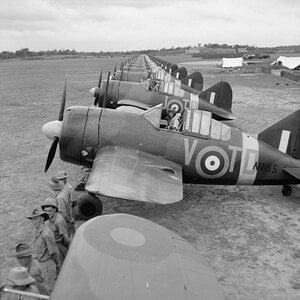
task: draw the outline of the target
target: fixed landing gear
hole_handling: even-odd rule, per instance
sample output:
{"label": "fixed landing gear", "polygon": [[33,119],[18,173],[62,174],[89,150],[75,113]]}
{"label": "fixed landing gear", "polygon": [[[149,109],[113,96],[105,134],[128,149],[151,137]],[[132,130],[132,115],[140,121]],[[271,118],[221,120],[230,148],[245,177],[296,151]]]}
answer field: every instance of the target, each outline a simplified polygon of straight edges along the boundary
{"label": "fixed landing gear", "polygon": [[282,190],[282,194],[285,196],[290,196],[292,192],[292,187],[289,185],[283,185]]}
{"label": "fixed landing gear", "polygon": [[90,219],[96,216],[101,215],[103,210],[103,206],[102,202],[99,198],[94,195],[90,194],[86,194],[78,199],[76,205],[74,209],[75,211],[76,219],[83,220],[85,221]]}

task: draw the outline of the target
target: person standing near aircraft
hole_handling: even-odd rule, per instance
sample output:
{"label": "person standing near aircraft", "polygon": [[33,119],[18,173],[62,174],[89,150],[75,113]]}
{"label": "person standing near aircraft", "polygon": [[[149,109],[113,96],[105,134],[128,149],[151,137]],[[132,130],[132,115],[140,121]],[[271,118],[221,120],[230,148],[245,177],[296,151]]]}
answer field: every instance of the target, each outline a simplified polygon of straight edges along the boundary
{"label": "person standing near aircraft", "polygon": [[33,246],[37,255],[37,258],[41,265],[42,275],[45,280],[45,285],[49,292],[51,292],[54,286],[55,280],[60,270],[61,264],[59,257],[59,251],[56,245],[54,235],[49,226],[45,223],[49,218],[48,214],[38,207],[34,209],[31,215],[27,216],[28,219],[31,220],[36,230],[35,237],[34,236]]}
{"label": "person standing near aircraft", "polygon": [[[39,292],[37,288],[33,285],[35,281],[35,279],[31,276],[29,274],[26,268],[24,267],[16,267],[11,269],[7,277],[7,284],[0,288],[8,288],[12,290],[31,293],[35,294],[39,294]],[[20,295],[9,292],[5,292],[3,296],[1,296],[1,300],[34,300],[41,299],[36,297],[30,296]]]}
{"label": "person standing near aircraft", "polygon": [[54,235],[56,245],[59,251],[61,264],[63,262],[69,247],[70,241],[68,234],[67,224],[64,218],[58,211],[58,207],[57,207],[55,199],[51,198],[46,198],[42,204],[41,207],[49,216],[49,227],[52,231]]}
{"label": "person standing near aircraft", "polygon": [[9,257],[15,257],[21,267],[25,267],[28,271],[28,273],[36,280],[33,284],[38,290],[41,294],[47,295],[49,294],[47,290],[43,284],[44,284],[44,278],[42,277],[42,273],[41,266],[37,259],[36,259],[32,257],[33,253],[33,252],[32,248],[28,244],[24,242],[19,242],[21,243],[16,244],[15,249],[10,252]]}
{"label": "person standing near aircraft", "polygon": [[68,232],[70,237],[74,236],[75,232],[75,228],[74,223],[75,223],[74,212],[75,200],[74,202],[73,195],[74,189],[72,185],[67,181],[69,177],[69,176],[66,171],[61,171],[57,172],[56,176],[58,180],[64,183],[65,187],[66,190],[68,191],[70,199],[70,223],[68,223]]}
{"label": "person standing near aircraft", "polygon": [[[64,218],[69,228],[72,226],[73,220],[71,210],[71,194],[69,191],[66,187],[64,182],[60,180],[55,176],[54,176],[50,179],[49,183],[49,187],[53,190],[55,194],[55,198],[58,209],[58,210]],[[71,233],[69,229],[68,232],[69,238],[71,235]]]}

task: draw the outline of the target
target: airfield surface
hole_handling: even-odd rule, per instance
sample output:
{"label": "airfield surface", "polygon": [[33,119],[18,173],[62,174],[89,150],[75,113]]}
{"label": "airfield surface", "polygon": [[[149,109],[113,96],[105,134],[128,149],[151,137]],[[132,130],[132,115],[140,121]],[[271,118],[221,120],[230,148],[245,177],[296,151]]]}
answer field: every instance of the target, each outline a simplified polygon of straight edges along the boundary
{"label": "airfield surface", "polygon": [[[218,280],[227,299],[300,299],[300,189],[294,189],[291,197],[282,196],[280,186],[224,186],[184,185],[184,201],[165,206],[128,201],[103,197],[104,213],[129,213],[149,219],[174,231],[185,238],[197,248],[215,271]],[[67,106],[76,105],[89,105],[93,103],[93,99],[88,90],[97,84],[101,66],[104,73],[113,70],[116,61],[120,64],[122,57],[109,58],[65,59],[64,60],[0,61],[0,102],[1,106],[0,159],[1,174],[0,231],[0,282],[3,283],[6,273],[15,263],[14,259],[7,257],[8,250],[20,239],[32,240],[33,228],[25,217],[47,197],[53,196],[46,183],[57,170],[65,170],[71,174],[71,183],[75,184],[84,174],[80,167],[61,162],[58,153],[47,174],[43,173],[44,165],[51,142],[42,135],[41,127],[45,122],[57,119],[64,82],[65,73],[68,72]],[[229,82],[233,90],[233,112],[238,118],[228,124],[254,135],[300,108],[300,87],[297,83],[269,74],[263,73],[261,68],[256,67],[222,70],[210,61],[206,64],[193,64],[194,59],[184,55],[160,57],[165,60],[176,63],[190,62],[186,66],[190,71],[199,70],[204,76],[204,89],[221,80]]]}

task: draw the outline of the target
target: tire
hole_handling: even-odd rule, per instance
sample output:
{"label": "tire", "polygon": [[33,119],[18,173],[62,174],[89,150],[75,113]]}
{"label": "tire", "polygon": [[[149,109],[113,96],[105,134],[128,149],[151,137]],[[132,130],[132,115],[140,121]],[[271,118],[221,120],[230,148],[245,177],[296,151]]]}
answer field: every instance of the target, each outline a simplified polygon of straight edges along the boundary
{"label": "tire", "polygon": [[85,221],[102,214],[103,209],[103,205],[101,200],[94,195],[90,194],[87,194],[78,199],[77,204],[75,207],[75,218],[81,220],[85,220]]}
{"label": "tire", "polygon": [[283,185],[282,190],[282,194],[285,196],[290,196],[292,192],[292,187],[288,185]]}

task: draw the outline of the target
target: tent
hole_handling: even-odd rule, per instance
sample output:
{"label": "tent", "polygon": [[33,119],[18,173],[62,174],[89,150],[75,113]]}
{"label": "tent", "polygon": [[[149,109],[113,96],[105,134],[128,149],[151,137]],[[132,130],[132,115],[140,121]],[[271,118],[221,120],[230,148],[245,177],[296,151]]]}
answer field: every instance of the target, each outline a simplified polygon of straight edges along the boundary
{"label": "tent", "polygon": [[222,68],[231,67],[239,67],[243,66],[243,58],[241,57],[237,57],[239,58],[224,58],[223,57],[221,66]]}
{"label": "tent", "polygon": [[281,56],[277,59],[276,64],[280,64],[278,63],[281,62],[281,65],[287,68],[291,69],[295,69],[299,67],[300,67],[300,57],[289,57]]}

